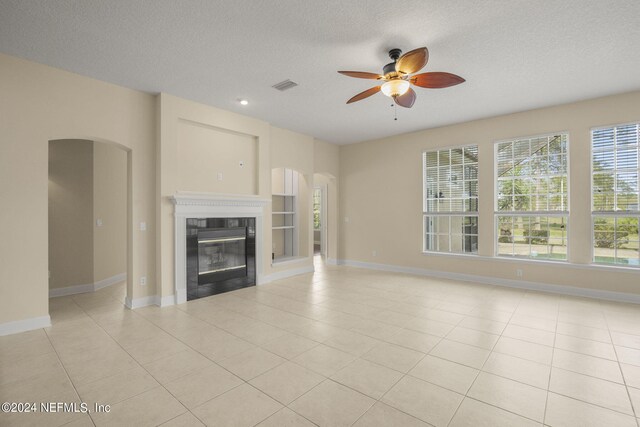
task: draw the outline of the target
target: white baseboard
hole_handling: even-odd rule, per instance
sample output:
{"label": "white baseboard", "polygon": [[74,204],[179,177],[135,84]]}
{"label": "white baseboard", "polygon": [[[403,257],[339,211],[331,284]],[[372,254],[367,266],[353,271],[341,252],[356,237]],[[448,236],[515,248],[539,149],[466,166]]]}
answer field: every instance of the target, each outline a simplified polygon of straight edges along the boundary
{"label": "white baseboard", "polygon": [[98,290],[120,282],[126,281],[127,277],[127,273],[121,273],[91,284],[86,284],[70,286],[59,288],[53,288],[49,290],[49,298],[72,295],[77,294],[97,291]]}
{"label": "white baseboard", "polygon": [[290,277],[303,274],[310,273],[314,272],[314,266],[312,265],[302,267],[275,272],[269,275],[262,276],[260,281],[257,284],[259,285],[266,284],[273,281]]}
{"label": "white baseboard", "polygon": [[130,309],[135,309],[147,306],[154,305],[161,307],[165,307],[170,306],[176,304],[176,300],[175,295],[171,295],[163,297],[160,297],[156,295],[146,296],[147,297],[136,298],[132,300],[127,297],[125,300],[125,305]]}
{"label": "white baseboard", "polygon": [[186,289],[176,289],[177,292],[174,296],[174,303],[177,304],[181,304],[187,302],[187,294]]}
{"label": "white baseboard", "polygon": [[558,285],[536,282],[498,278],[485,276],[479,276],[468,274],[456,273],[401,266],[340,259],[337,264],[342,265],[376,270],[411,274],[416,275],[434,277],[500,286],[567,295],[600,299],[620,302],[635,303],[640,304],[640,295],[620,292],[592,289],[563,285]]}
{"label": "white baseboard", "polygon": [[160,306],[161,307],[165,307],[170,306],[176,304],[176,296],[174,295],[169,295],[159,298],[158,296],[157,299],[159,300],[159,304],[155,304]]}
{"label": "white baseboard", "polygon": [[98,290],[111,285],[118,283],[120,283],[127,280],[127,273],[125,272],[126,273],[121,273],[107,278],[94,283],[94,290]]}
{"label": "white baseboard", "polygon": [[94,284],[84,284],[80,285],[69,286],[60,288],[53,288],[49,289],[49,298],[65,296],[83,293],[92,292],[94,291]]}
{"label": "white baseboard", "polygon": [[38,317],[15,321],[7,322],[0,325],[0,336],[3,336],[43,328],[51,326],[50,315]]}
{"label": "white baseboard", "polygon": [[134,309],[143,307],[151,305],[158,305],[156,302],[158,298],[156,295],[149,296],[132,299],[128,297],[125,298],[125,305],[130,309]]}
{"label": "white baseboard", "polygon": [[331,265],[338,265],[339,263],[337,259],[331,258],[326,258],[326,264]]}

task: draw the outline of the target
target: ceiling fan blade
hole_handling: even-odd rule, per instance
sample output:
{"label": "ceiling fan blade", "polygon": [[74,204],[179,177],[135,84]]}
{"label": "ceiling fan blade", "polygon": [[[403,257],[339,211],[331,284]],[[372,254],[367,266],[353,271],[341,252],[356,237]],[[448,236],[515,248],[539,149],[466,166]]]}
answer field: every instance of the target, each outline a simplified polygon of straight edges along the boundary
{"label": "ceiling fan blade", "polygon": [[429,72],[416,75],[409,79],[410,82],[417,86],[425,88],[443,88],[453,86],[465,82],[465,79],[454,74],[443,72]]}
{"label": "ceiling fan blade", "polygon": [[401,73],[408,74],[412,74],[418,71],[424,67],[427,63],[429,58],[429,53],[427,47],[422,47],[408,52],[401,56],[397,61],[395,67],[396,71]]}
{"label": "ceiling fan blade", "polygon": [[368,79],[372,79],[376,80],[379,79],[383,79],[384,77],[378,74],[374,73],[365,72],[351,71],[338,71],[338,73],[348,76],[357,78]]}
{"label": "ceiling fan blade", "polygon": [[410,88],[409,88],[407,92],[404,94],[400,96],[396,96],[394,99],[395,103],[399,105],[406,108],[411,108],[413,105],[416,99],[416,94],[414,90]]}
{"label": "ceiling fan blade", "polygon": [[381,87],[382,86],[378,86],[371,88],[364,91],[356,95],[347,101],[347,104],[349,104],[369,97],[375,94],[380,91]]}

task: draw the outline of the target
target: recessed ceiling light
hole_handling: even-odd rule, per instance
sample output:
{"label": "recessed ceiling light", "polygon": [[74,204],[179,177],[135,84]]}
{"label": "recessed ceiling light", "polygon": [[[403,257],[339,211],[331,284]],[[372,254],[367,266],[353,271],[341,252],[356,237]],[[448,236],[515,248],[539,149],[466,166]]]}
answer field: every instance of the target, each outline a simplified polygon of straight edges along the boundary
{"label": "recessed ceiling light", "polygon": [[241,105],[245,106],[249,104],[248,100],[244,99],[240,99],[239,102]]}

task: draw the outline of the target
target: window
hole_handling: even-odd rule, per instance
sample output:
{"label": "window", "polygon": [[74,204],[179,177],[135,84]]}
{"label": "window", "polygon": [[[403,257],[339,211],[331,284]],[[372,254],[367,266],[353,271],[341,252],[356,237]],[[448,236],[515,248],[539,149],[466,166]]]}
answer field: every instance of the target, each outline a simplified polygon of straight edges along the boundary
{"label": "window", "polygon": [[497,196],[496,200],[497,246],[497,255],[538,259],[567,260],[568,187],[567,160],[568,154],[568,136],[564,134],[519,139],[497,143],[495,147]]}
{"label": "window", "polygon": [[639,142],[640,124],[634,124],[596,129],[592,130],[592,191],[593,261],[599,263],[633,266],[640,266],[638,226],[640,217],[639,196],[639,161],[640,151]]}
{"label": "window", "polygon": [[477,253],[478,243],[478,149],[476,145],[462,147],[423,152],[423,206],[424,238],[423,251],[463,253]]}
{"label": "window", "polygon": [[321,197],[322,193],[320,188],[315,188],[313,192],[313,212],[314,230],[321,230]]}

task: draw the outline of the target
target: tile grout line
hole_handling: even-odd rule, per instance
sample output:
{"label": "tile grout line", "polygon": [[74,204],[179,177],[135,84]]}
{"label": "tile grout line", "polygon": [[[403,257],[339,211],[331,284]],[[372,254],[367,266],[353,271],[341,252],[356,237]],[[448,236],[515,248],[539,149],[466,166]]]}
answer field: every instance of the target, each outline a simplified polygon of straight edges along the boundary
{"label": "tile grout line", "polygon": [[503,335],[504,331],[515,314],[520,306],[520,305],[526,294],[526,292],[521,295],[521,296],[516,307],[509,318],[501,332],[498,339],[491,349],[489,354],[483,363],[471,384],[468,388],[463,397],[460,403],[454,412],[447,425],[450,425],[453,420],[458,412],[463,403],[466,398],[472,398],[467,395],[471,390],[479,377],[483,371],[483,369],[493,350]]}
{"label": "tile grout line", "polygon": [[609,334],[616,357],[619,370],[621,374],[627,395],[628,400],[632,410],[633,415],[632,416],[635,420],[637,425],[640,427],[640,422],[638,418],[637,418],[639,414],[634,406],[629,389],[626,378],[619,359],[617,350],[613,340],[613,335],[611,334],[611,330],[609,324],[609,319],[605,312],[605,322],[606,322]]}
{"label": "tile grout line", "polygon": [[[460,313],[452,312],[450,313],[459,314],[464,317],[462,317],[456,324],[448,324],[452,326],[453,326],[452,330],[446,335],[442,337],[437,337],[440,339],[439,340],[429,352],[425,354],[421,360],[422,360],[428,355],[430,355],[431,351],[443,340],[445,339],[447,335],[453,331],[465,318],[472,317],[477,317],[469,314],[464,315]],[[497,322],[499,323],[504,323],[505,325],[502,329],[502,331],[500,335],[497,336],[502,337],[502,334],[506,328],[509,324],[511,319],[515,314],[520,303],[525,296],[527,292],[520,294],[520,300],[517,307],[514,310],[511,314],[509,321],[505,322]],[[408,373],[403,373],[403,376],[390,388],[392,388],[400,381],[405,377],[410,375],[413,379],[417,377],[414,377]],[[502,377],[525,385],[530,385],[519,381],[513,380],[509,378],[499,375],[497,375]],[[468,345],[479,348],[484,350],[488,350],[486,348],[480,347],[475,346],[471,344],[461,343],[462,344]],[[341,311],[328,309],[331,311],[335,311],[339,313],[343,313],[347,314],[352,315],[351,313],[346,313]],[[512,413],[514,413],[503,408],[498,407],[494,405],[490,405],[506,411]],[[453,363],[457,363],[458,362],[454,362],[447,360],[449,359],[444,359],[437,356],[431,356],[433,357],[437,357],[441,359],[446,360]],[[478,332],[487,333],[486,331],[478,330],[473,329],[473,330]],[[393,326],[398,327],[402,329],[407,329],[400,326],[394,325],[393,324],[389,326]],[[398,345],[394,343],[389,343],[388,341],[382,340],[381,341],[394,345]],[[409,329],[408,330],[419,333],[425,333]],[[391,389],[388,389],[383,396],[387,394]],[[480,372],[484,372],[481,367],[478,374],[478,376]],[[489,319],[485,319],[494,322],[496,322],[495,320]],[[439,321],[431,319],[425,319],[434,321],[439,322]],[[426,381],[427,383],[434,384],[432,382]],[[283,298],[287,298],[280,295],[277,295]],[[361,393],[359,391],[352,389],[353,390],[359,393]],[[365,318],[364,320],[371,320],[366,318]],[[378,339],[380,338],[373,337],[372,338]],[[399,409],[394,407],[394,409],[398,410]],[[447,313],[449,311],[443,310]],[[361,316],[354,315],[354,316],[361,317]],[[415,364],[417,365],[420,361],[419,361]],[[523,416],[519,414],[515,415],[521,416]],[[409,350],[414,350],[415,352],[414,348]],[[382,398],[377,401],[381,401]],[[497,344],[497,340],[496,343],[493,347]],[[330,324],[330,326],[335,326]],[[357,332],[355,333],[361,333],[359,332],[355,331]],[[366,336],[368,335],[364,334],[362,334]],[[463,366],[467,366],[462,364],[461,364]],[[339,384],[344,385],[344,384],[339,383]],[[439,385],[435,384],[434,385],[438,386]],[[476,308],[478,307],[474,307],[474,309]],[[556,323],[557,325],[557,321],[556,319]],[[537,328],[533,328],[531,329],[535,329]],[[426,335],[430,335],[432,334],[428,334]],[[490,352],[493,350],[489,350]],[[328,378],[326,379],[330,379],[332,378]],[[345,386],[349,388],[351,387]],[[446,390],[446,387],[442,387],[445,388]],[[458,392],[453,391],[456,393]],[[467,397],[466,394],[465,397]],[[273,294],[276,295],[278,294]],[[404,346],[399,346],[402,347]],[[403,347],[406,348],[408,347]],[[365,360],[367,359],[362,359]],[[527,359],[522,359],[525,360]],[[486,359],[485,362],[486,364]],[[484,367],[484,362],[483,365]],[[421,378],[416,378],[419,379]],[[482,402],[485,403],[487,402]],[[523,417],[526,418],[528,417]]]}
{"label": "tile grout line", "polygon": [[[421,419],[402,410],[393,406],[387,404],[382,401],[387,394],[399,383],[405,378],[409,376],[409,372],[415,368],[420,362],[426,358],[429,354],[445,337],[441,337],[436,344],[415,363],[412,367],[405,372],[401,372],[391,368],[388,368],[398,372],[402,373],[402,376],[378,398],[372,407],[377,403],[381,403],[407,415],[420,420],[430,425],[432,425],[425,420]],[[367,409],[352,425],[354,424],[368,412]],[[368,361],[378,365],[380,365],[372,361]]]}
{"label": "tile grout line", "polygon": [[[191,412],[183,403],[160,382],[134,357],[123,347],[121,343],[116,340],[112,335],[88,313],[87,313],[83,307],[78,304],[82,311],[108,336],[114,342],[143,370],[153,378],[158,384],[158,386],[141,392],[134,395],[117,403],[121,403],[141,395],[156,388],[160,388],[161,387],[175,399],[187,412]],[[175,417],[183,415],[186,412],[183,412]],[[196,416],[192,413],[199,421],[203,421]],[[134,314],[143,318],[145,316],[141,316],[136,313]],[[125,308],[126,308],[125,304],[121,303]],[[110,376],[112,377],[118,375],[117,374]],[[74,299],[74,303],[77,303]],[[92,418],[92,422],[95,424]],[[95,381],[99,381],[99,379]],[[147,319],[144,320],[148,321]]]}
{"label": "tile grout line", "polygon": [[[552,393],[558,395],[592,406],[593,406],[612,412],[627,416],[633,416],[627,413],[614,409],[595,403],[590,402],[580,399],[576,397],[549,390],[548,394]],[[574,373],[578,375],[596,379],[602,381],[608,382],[617,385],[624,385],[627,389],[626,385],[598,377],[596,377],[586,374],[581,373],[558,367],[552,366],[552,368],[563,371],[568,372]],[[614,361],[609,359],[599,358],[608,361],[616,362],[619,364],[618,360]],[[579,353],[573,353],[585,355],[583,353]],[[568,349],[563,351],[569,351]],[[596,357],[595,355],[590,357]],[[624,381],[624,375],[623,378]]]}
{"label": "tile grout line", "polygon": [[[70,377],[66,367],[63,362],[51,338],[47,332],[47,328],[43,328],[45,334],[56,355],[57,358],[60,365],[63,369],[68,380],[71,384],[77,397],[82,403],[82,398],[78,392],[75,384]],[[94,420],[90,413],[88,413],[90,420],[94,426],[96,425]],[[76,301],[72,299],[73,303],[77,305],[84,313],[84,310]]]}
{"label": "tile grout line", "polygon": [[549,371],[549,375],[547,379],[547,387],[545,403],[542,422],[544,424],[546,420],[550,390],[550,384],[551,378],[553,371],[554,366],[553,365],[556,347],[557,333],[559,319],[560,313],[560,304],[559,302],[556,314],[556,326],[554,336],[554,342],[552,350],[551,359],[551,363]]}
{"label": "tile grout line", "polygon": [[[557,322],[558,322],[556,318],[556,330],[557,328]],[[445,337],[440,337],[440,342],[443,338]],[[280,309],[276,307],[274,307],[277,309]],[[347,313],[345,314],[349,314],[351,313]],[[555,338],[554,336],[554,340],[555,342]],[[293,313],[296,314],[298,313]],[[333,326],[332,324],[331,326]],[[418,332],[417,330],[416,332]],[[501,407],[500,409],[502,409]],[[559,308],[558,309],[559,311]],[[515,314],[515,311],[514,312]],[[365,335],[366,337],[366,334]],[[555,345],[554,346],[555,348]],[[405,375],[406,377],[406,374]],[[403,377],[404,379],[404,376]]]}
{"label": "tile grout line", "polygon": [[[208,400],[202,403],[195,408],[202,406],[215,399],[245,384],[253,388],[259,392],[266,395],[271,399],[287,408],[291,410],[295,413],[306,419],[308,419],[302,415],[294,411],[286,405],[284,405],[280,402],[256,387],[248,381],[240,377],[223,366],[220,365],[216,362],[210,359],[206,356],[177,337],[172,334],[161,327],[157,326],[169,335],[171,336],[182,343],[190,349],[195,352],[196,352],[205,358],[226,371],[238,378],[242,381],[242,384],[240,384],[228,390],[223,393]],[[210,325],[220,329],[227,333],[234,336],[235,338],[240,339],[244,341],[243,339],[232,334],[230,332],[218,327],[218,326],[211,323],[203,319],[197,317],[190,313],[185,312],[187,311],[180,310],[180,311],[189,316],[200,321],[202,321]],[[283,358],[286,361],[282,363],[277,365],[251,379],[251,380],[261,375],[282,365],[288,361],[291,361],[292,363],[296,363],[289,359]],[[279,409],[279,410],[270,415],[256,423],[256,425],[262,422],[276,413],[282,409]],[[186,409],[190,412],[200,421],[205,425],[204,421],[199,418],[189,409]],[[259,346],[252,343],[248,341],[245,341],[257,347],[257,348],[263,348]],[[179,377],[181,378],[190,374],[186,374],[186,375]],[[239,354],[243,353],[245,351],[238,353]],[[325,380],[329,378],[325,377]],[[276,356],[281,357],[281,356],[276,355]],[[315,426],[316,424],[312,422]],[[266,350],[262,349],[265,351],[268,351]],[[229,357],[233,357],[235,356],[231,356]],[[325,381],[323,379],[323,381],[321,383]],[[247,317],[250,319],[252,318]],[[274,340],[277,339],[276,337]],[[179,379],[178,377],[176,380]],[[175,398],[178,400],[180,399]],[[285,331],[288,332],[290,331]]]}
{"label": "tile grout line", "polygon": [[[378,402],[385,404],[382,400],[387,393],[409,374],[388,367],[366,359],[362,359],[362,356],[369,352],[366,352],[362,355],[358,356],[346,366],[340,369],[333,374],[332,375],[347,367],[357,360],[363,360],[394,371],[402,374],[401,376],[380,398],[376,399],[362,392],[331,378],[331,376],[326,376],[310,369],[312,371],[325,377],[325,379],[318,384],[299,396],[291,402],[286,407],[298,414],[298,413],[288,406],[303,397],[328,380],[353,391],[375,401],[371,406],[354,421],[351,425],[355,424],[361,418]],[[390,406],[394,409],[407,415],[431,425],[431,424],[403,411],[396,407]],[[398,345],[380,339],[375,337],[368,336],[370,338],[375,339],[384,343],[394,345]],[[427,353],[423,353],[423,357],[413,365],[412,369],[429,354]],[[294,360],[292,359],[289,361],[307,370],[308,368],[299,364]],[[344,329],[353,333],[358,333],[360,332],[355,332],[350,329]],[[438,343],[444,339],[444,337],[438,337],[439,339]],[[400,346],[399,347],[408,349],[414,351],[418,351]],[[318,344],[327,345],[328,347],[335,348],[323,343]],[[353,356],[353,353],[344,352],[347,353]],[[366,333],[361,335],[366,336]],[[437,345],[436,343],[432,349]],[[336,349],[342,351],[344,350]]]}
{"label": "tile grout line", "polygon": [[[502,337],[503,335],[504,329],[509,325],[511,318],[515,315],[517,310],[522,302],[525,298],[527,294],[533,295],[537,295],[537,293],[532,294],[529,292],[525,292],[520,295],[520,299],[518,303],[518,305],[511,314],[509,321],[505,322],[498,322],[501,323],[505,323],[505,327],[503,328],[501,334],[498,336]],[[362,332],[354,331],[351,329],[346,329],[342,327],[333,325],[334,324],[329,324],[321,320],[317,320],[313,318],[310,318],[312,320],[327,324],[328,326],[342,329],[356,333],[360,333]],[[299,316],[299,314],[293,312],[289,312],[282,309],[278,307],[271,306],[266,304],[264,304],[271,308]],[[391,326],[396,327],[418,333],[425,334],[422,332],[413,330],[401,327],[396,325],[390,324],[385,324],[385,326]],[[474,317],[476,316],[468,315],[463,315],[463,317],[456,325],[448,324],[455,328],[461,322],[467,317]],[[361,316],[353,315],[350,313],[346,313],[338,310],[334,310],[328,309],[331,311],[333,311],[337,313],[345,314],[357,317],[362,318]],[[390,342],[383,340],[378,339],[380,338],[373,337],[369,335],[363,334],[363,335],[394,345],[399,345],[394,343],[388,343]],[[526,385],[530,386],[529,384],[523,383],[522,382],[498,375],[499,376],[506,379]],[[281,295],[279,295],[275,293],[271,293],[271,294],[284,299],[290,299]],[[502,410],[513,413],[513,412],[507,410],[494,405],[490,405],[496,407]],[[447,337],[438,337],[439,339],[438,343],[439,343],[444,339]],[[530,341],[528,341],[522,340],[514,338],[511,338],[519,341],[528,342]],[[557,312],[559,312],[559,309],[560,305],[558,302],[558,307]],[[257,301],[253,301],[257,303],[263,304],[263,303]],[[558,321],[556,316],[556,318],[556,329],[557,327],[557,323]],[[370,320],[372,319],[366,318],[362,319],[365,320]],[[237,313],[239,313],[233,309],[229,309]],[[401,379],[405,376],[410,374],[407,374],[409,373],[403,375]],[[433,347],[432,349],[426,354],[430,354],[431,350],[433,350]],[[460,313],[450,312],[455,314],[459,314]],[[438,320],[428,319],[426,320],[431,320],[436,321]],[[410,348],[408,349],[415,351],[414,349]],[[304,316],[300,316],[303,317],[307,318],[309,317]],[[353,390],[359,393],[361,393],[356,390]],[[292,333],[298,335],[294,332],[290,332]],[[471,344],[461,343],[464,344],[469,345]],[[532,344],[536,344],[540,345],[541,344],[535,343]],[[435,347],[439,344],[437,344],[433,346]],[[402,347],[407,348],[409,347],[399,346]],[[550,368],[553,366],[549,364]],[[523,416],[519,414],[515,415],[521,416]],[[255,320],[260,321],[259,319],[255,319]],[[490,319],[486,319],[492,321],[494,321]],[[520,358],[516,356],[512,356],[518,358]],[[290,300],[294,301],[296,301],[292,299]],[[485,332],[483,331],[478,331],[481,332]],[[548,394],[548,388],[546,391],[547,391]],[[531,329],[535,329],[537,328],[533,328]],[[428,334],[426,335],[430,335],[432,334]],[[554,336],[554,340],[555,342],[555,338]],[[553,348],[555,347],[551,347],[549,348]],[[577,354],[581,354],[583,353],[579,353]],[[528,359],[524,359],[522,360],[526,360]],[[469,397],[467,396],[465,395],[465,397]],[[545,410],[546,412],[546,408],[545,406]],[[243,313],[240,313],[241,314],[243,315]],[[302,336],[305,338],[307,337]],[[480,348],[482,347],[477,347]],[[438,356],[433,356],[436,357]],[[448,359],[443,359],[446,360]],[[607,360],[609,359],[604,359]],[[452,362],[455,363],[457,362]],[[462,365],[465,366],[467,365]],[[480,370],[481,371],[482,367]],[[326,378],[329,379],[331,378]],[[478,399],[473,399],[476,400]],[[482,402],[485,403],[487,402]],[[589,402],[584,402],[587,403]],[[396,409],[398,408],[393,408]],[[607,409],[609,408],[604,408]]]}

